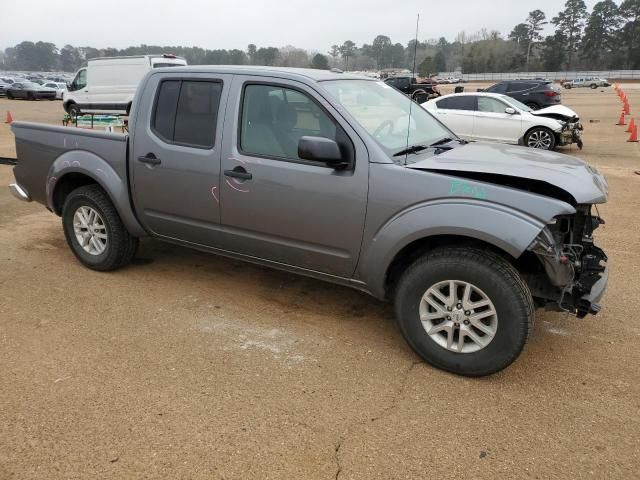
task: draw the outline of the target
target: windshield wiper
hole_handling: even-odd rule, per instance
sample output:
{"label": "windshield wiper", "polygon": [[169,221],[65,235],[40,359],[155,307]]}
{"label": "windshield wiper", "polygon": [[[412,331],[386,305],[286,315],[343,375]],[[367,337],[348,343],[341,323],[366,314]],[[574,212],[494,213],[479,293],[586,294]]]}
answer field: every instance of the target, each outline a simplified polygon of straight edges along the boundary
{"label": "windshield wiper", "polygon": [[430,147],[432,147],[444,144],[454,140],[455,139],[453,139],[449,137],[445,137],[431,144]]}
{"label": "windshield wiper", "polygon": [[398,152],[393,155],[394,157],[417,153],[426,149],[430,147],[429,146],[423,145],[414,145],[410,147],[409,147]]}

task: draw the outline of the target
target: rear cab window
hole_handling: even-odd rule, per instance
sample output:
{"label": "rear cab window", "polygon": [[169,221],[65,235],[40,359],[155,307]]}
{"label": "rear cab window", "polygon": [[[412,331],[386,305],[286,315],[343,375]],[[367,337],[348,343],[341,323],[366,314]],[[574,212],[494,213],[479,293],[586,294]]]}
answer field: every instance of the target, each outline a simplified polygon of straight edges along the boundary
{"label": "rear cab window", "polygon": [[160,139],[167,143],[197,148],[208,149],[214,148],[218,115],[223,84],[217,80],[205,80],[169,79],[161,81],[158,88],[151,120],[151,129]]}

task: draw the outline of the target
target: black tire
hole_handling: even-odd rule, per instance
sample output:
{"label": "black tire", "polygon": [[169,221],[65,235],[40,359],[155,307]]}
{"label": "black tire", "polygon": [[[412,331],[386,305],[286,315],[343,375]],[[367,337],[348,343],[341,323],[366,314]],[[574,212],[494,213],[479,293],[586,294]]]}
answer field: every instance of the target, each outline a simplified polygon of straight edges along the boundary
{"label": "black tire", "polygon": [[592,89],[597,89],[598,85],[597,87],[597,84],[591,84],[590,87]]}
{"label": "black tire", "polygon": [[572,85],[568,83],[565,83],[564,86],[565,89],[571,89],[572,87]]}
{"label": "black tire", "polygon": [[[130,263],[133,259],[137,250],[139,241],[128,232],[109,197],[99,185],[93,184],[80,187],[69,194],[64,203],[62,215],[62,220],[64,232],[67,242],[74,254],[82,264],[91,269],[99,271],[109,271],[118,269]],[[95,255],[88,252],[81,246],[76,237],[74,230],[74,215],[81,206],[90,207],[100,215],[106,228],[107,242],[105,250],[100,255]]]}
{"label": "black tire", "polygon": [[75,103],[69,103],[67,107],[67,111],[70,116],[76,118],[74,117],[80,116],[82,112],[81,111],[80,107]]}
{"label": "black tire", "polygon": [[[524,141],[524,145],[530,148],[534,148],[551,151],[555,149],[556,143],[556,138],[554,132],[547,128],[543,127],[534,127],[525,134]],[[544,141],[544,146],[535,146],[531,144],[536,143],[534,139],[536,135],[541,137],[548,138],[548,142]]]}
{"label": "black tire", "polygon": [[6,97],[7,95],[7,99],[12,100],[14,99],[13,95],[9,92],[7,92]]}
{"label": "black tire", "polygon": [[[414,351],[427,362],[436,367],[456,374],[473,377],[489,375],[500,371],[508,366],[519,356],[533,328],[534,304],[529,290],[517,271],[508,261],[493,252],[471,247],[453,247],[434,250],[412,264],[403,275],[396,290],[395,300],[396,318],[403,336]],[[480,350],[470,353],[460,353],[446,349],[428,335],[420,319],[419,309],[422,298],[430,287],[447,280],[456,280],[470,283],[482,290],[492,302],[497,313],[497,325],[493,339]]]}
{"label": "black tire", "polygon": [[540,108],[538,104],[534,102],[529,102],[524,104],[533,110],[538,110]]}
{"label": "black tire", "polygon": [[28,93],[27,95],[27,99],[31,101],[35,101],[36,99],[36,98],[35,94],[31,93]]}

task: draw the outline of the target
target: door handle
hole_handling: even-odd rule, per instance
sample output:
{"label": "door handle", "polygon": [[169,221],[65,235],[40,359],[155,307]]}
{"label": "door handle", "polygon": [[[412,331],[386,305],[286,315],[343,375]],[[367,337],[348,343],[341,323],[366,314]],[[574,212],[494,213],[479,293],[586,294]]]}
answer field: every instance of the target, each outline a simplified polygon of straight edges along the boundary
{"label": "door handle", "polygon": [[245,167],[238,166],[231,170],[224,170],[224,175],[230,177],[238,178],[244,180],[251,180],[252,178],[252,174],[247,172],[244,168]]}
{"label": "door handle", "polygon": [[144,163],[151,165],[157,165],[161,164],[161,160],[155,156],[151,151],[144,156],[139,156],[138,159],[139,162]]}

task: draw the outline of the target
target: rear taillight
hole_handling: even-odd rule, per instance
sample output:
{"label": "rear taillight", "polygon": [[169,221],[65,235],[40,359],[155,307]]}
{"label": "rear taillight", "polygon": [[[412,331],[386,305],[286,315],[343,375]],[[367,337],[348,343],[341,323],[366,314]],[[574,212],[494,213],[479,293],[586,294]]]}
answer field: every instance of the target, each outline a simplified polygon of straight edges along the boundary
{"label": "rear taillight", "polygon": [[554,91],[545,91],[544,94],[545,96],[550,97],[554,97],[558,95],[558,93]]}

